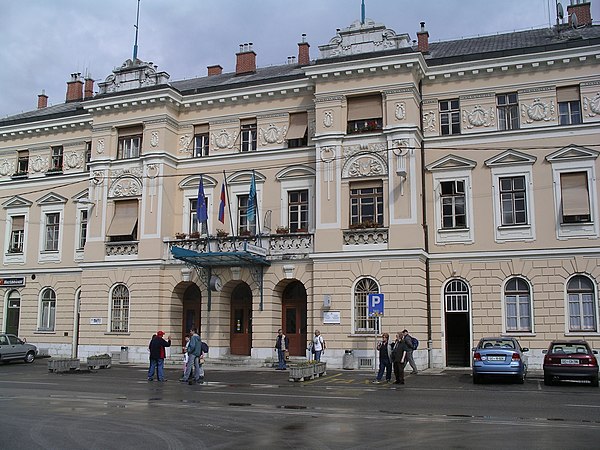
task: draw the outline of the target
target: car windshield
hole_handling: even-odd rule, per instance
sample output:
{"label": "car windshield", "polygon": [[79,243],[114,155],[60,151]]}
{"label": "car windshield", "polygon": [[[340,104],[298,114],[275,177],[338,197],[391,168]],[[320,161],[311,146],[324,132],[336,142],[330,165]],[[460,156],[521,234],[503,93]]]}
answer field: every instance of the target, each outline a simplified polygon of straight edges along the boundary
{"label": "car windshield", "polygon": [[508,339],[496,339],[490,340],[481,341],[479,347],[485,349],[491,348],[494,349],[515,349],[515,341]]}
{"label": "car windshield", "polygon": [[587,348],[584,344],[568,343],[557,343],[552,346],[550,353],[569,354],[574,354],[578,353],[581,354],[585,354],[589,353]]}

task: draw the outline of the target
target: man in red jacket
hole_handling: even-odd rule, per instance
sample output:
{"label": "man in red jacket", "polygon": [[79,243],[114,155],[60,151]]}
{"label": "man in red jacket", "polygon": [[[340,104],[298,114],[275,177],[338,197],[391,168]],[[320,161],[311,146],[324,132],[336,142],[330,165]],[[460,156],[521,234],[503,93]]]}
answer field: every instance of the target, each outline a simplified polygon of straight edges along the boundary
{"label": "man in red jacket", "polygon": [[153,381],[155,370],[157,373],[157,377],[158,381],[162,382],[166,381],[164,377],[164,360],[166,356],[165,348],[171,346],[171,338],[169,335],[166,340],[162,337],[166,334],[159,330],[152,338],[149,344],[150,358],[150,366],[148,372],[148,381]]}

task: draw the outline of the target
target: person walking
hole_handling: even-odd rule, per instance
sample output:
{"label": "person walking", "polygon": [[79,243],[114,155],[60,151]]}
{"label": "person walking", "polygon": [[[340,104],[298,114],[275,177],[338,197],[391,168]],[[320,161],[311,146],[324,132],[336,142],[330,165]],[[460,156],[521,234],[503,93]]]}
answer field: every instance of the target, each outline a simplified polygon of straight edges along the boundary
{"label": "person walking", "polygon": [[184,340],[184,344],[182,348],[183,352],[183,371],[182,376],[185,376],[187,366],[189,358],[187,351],[188,343],[189,345],[190,338],[189,334],[186,334]]}
{"label": "person walking", "polygon": [[[199,357],[201,353],[201,341],[196,328],[192,328],[190,331],[190,340],[188,343],[187,348],[188,360],[185,373],[184,374],[180,381],[185,382],[191,382],[190,377],[193,376],[195,381],[199,381],[200,376]],[[191,373],[193,368],[193,374]]]}
{"label": "person walking", "polygon": [[408,330],[404,329],[402,333],[406,344],[409,346],[406,356],[406,360],[410,365],[412,369],[411,374],[418,374],[417,366],[413,358],[414,347],[412,338],[409,334]]}
{"label": "person walking", "polygon": [[387,384],[391,381],[392,367],[392,353],[393,347],[389,340],[389,333],[382,333],[382,340],[377,344],[377,348],[379,355],[379,368],[378,373],[376,379],[373,383],[377,384],[381,382],[385,371],[386,379]]}
{"label": "person walking", "polygon": [[282,329],[278,329],[278,333],[276,341],[275,348],[277,350],[278,358],[278,366],[275,370],[287,370],[286,359],[286,352],[289,348],[289,339],[284,333],[283,335]]}
{"label": "person walking", "polygon": [[322,336],[321,335],[320,330],[315,330],[315,335],[313,339],[313,342],[312,351],[314,354],[314,360],[320,362],[321,355],[324,353],[324,349],[326,348],[325,342]]}
{"label": "person walking", "polygon": [[162,337],[166,334],[163,331],[159,330],[152,338],[149,344],[150,358],[150,363],[147,377],[148,381],[153,381],[155,373],[155,371],[158,381],[162,382],[166,381],[164,374],[164,360],[166,356],[165,348],[171,346],[171,338],[169,335],[166,340]]}
{"label": "person walking", "polygon": [[395,378],[394,384],[405,384],[404,370],[406,353],[406,349],[407,347],[404,341],[403,333],[399,332],[396,335],[396,339],[393,346],[392,355],[392,359]]}

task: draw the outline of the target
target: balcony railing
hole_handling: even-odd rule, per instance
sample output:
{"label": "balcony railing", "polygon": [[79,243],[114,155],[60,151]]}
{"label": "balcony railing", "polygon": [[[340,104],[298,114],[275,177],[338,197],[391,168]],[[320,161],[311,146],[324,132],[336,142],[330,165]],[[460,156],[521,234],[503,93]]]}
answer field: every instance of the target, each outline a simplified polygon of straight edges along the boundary
{"label": "balcony railing", "polygon": [[107,242],[105,247],[106,251],[106,256],[132,256],[138,254],[138,242]]}
{"label": "balcony railing", "polygon": [[344,245],[351,246],[356,246],[378,244],[388,244],[388,228],[361,228],[359,229],[351,229],[343,230],[343,239]]}

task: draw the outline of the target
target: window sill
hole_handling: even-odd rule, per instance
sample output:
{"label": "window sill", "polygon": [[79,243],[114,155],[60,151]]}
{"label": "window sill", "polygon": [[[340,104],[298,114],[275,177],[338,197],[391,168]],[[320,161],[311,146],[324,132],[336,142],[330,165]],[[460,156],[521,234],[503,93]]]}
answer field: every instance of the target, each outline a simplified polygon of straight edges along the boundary
{"label": "window sill", "polygon": [[600,336],[600,332],[596,330],[592,331],[569,331],[564,334],[567,336],[574,336],[572,337],[581,336]]}
{"label": "window sill", "polygon": [[123,336],[129,336],[132,334],[129,332],[114,332],[110,331],[112,332],[105,332],[104,335],[109,336],[107,335],[116,336],[114,335]]}
{"label": "window sill", "polygon": [[34,331],[33,334],[46,335],[52,335],[56,334],[56,331],[54,330],[42,330],[38,329]]}
{"label": "window sill", "polygon": [[458,227],[454,228],[442,228],[437,230],[438,233],[442,234],[449,233],[447,234],[457,233],[461,233],[470,231],[471,230],[467,227]]}
{"label": "window sill", "polygon": [[523,337],[535,337],[537,333],[530,331],[506,331],[500,335],[503,337],[514,337],[518,336]]}

